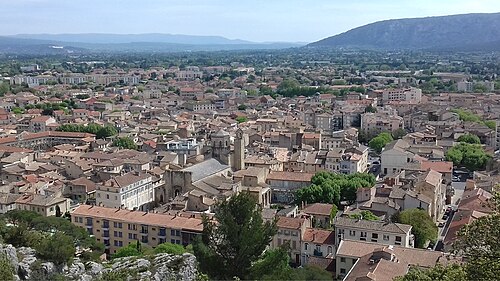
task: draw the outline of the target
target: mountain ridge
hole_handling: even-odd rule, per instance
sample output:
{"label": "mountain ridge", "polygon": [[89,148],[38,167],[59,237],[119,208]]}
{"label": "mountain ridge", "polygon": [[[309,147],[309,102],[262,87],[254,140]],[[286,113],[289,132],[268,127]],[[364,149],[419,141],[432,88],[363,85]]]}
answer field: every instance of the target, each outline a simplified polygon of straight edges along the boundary
{"label": "mountain ridge", "polygon": [[308,44],[307,47],[326,47],[349,48],[376,49],[448,49],[460,50],[462,45],[466,49],[491,49],[500,50],[500,45],[495,44],[500,41],[500,29],[496,28],[500,25],[500,13],[475,13],[455,15],[398,19],[393,19],[380,21],[361,26],[333,36]]}

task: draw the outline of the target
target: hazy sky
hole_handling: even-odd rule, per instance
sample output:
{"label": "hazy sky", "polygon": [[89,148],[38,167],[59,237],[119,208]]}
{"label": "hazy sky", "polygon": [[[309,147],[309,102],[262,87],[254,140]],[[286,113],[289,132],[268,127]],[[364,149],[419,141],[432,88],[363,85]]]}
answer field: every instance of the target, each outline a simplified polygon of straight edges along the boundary
{"label": "hazy sky", "polygon": [[27,33],[163,33],[199,35],[220,35],[233,39],[237,38],[254,41],[298,41],[309,42],[340,33],[361,25],[384,19],[404,18],[479,12],[500,12],[500,0],[336,0],[159,0],[0,0],[0,35]]}

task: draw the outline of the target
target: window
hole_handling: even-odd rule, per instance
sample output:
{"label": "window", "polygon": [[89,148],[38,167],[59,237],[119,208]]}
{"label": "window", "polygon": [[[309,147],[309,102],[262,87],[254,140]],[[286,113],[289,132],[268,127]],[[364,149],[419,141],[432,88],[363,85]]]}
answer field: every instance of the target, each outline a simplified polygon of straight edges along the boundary
{"label": "window", "polygon": [[279,247],[280,245],[281,247],[282,242],[280,238],[278,238],[277,242]]}
{"label": "window", "polygon": [[395,244],[397,245],[401,245],[401,240],[402,242],[401,237],[402,236],[396,236],[395,239]]}
{"label": "window", "polygon": [[308,245],[309,247],[308,243],[305,243],[304,246],[304,250],[307,251],[308,249]]}
{"label": "window", "polygon": [[367,233],[368,232],[360,232],[360,240],[365,241],[366,241]]}
{"label": "window", "polygon": [[378,238],[378,234],[376,233],[372,233],[371,243],[372,242],[377,242]]}
{"label": "window", "polygon": [[345,274],[346,273],[346,269],[344,268],[340,268],[340,272],[341,274]]}
{"label": "window", "polygon": [[385,241],[389,241],[389,235],[384,234],[383,236],[383,240]]}
{"label": "window", "polygon": [[109,199],[109,194],[106,194],[106,199]]}
{"label": "window", "polygon": [[345,257],[341,257],[340,260],[340,262],[345,263],[346,262],[346,258]]}
{"label": "window", "polygon": [[356,235],[356,231],[352,230],[350,230],[349,235],[351,236],[355,236]]}
{"label": "window", "polygon": [[333,247],[332,246],[328,246],[327,250],[328,254],[332,254],[333,252]]}
{"label": "window", "polygon": [[78,222],[78,217],[74,217],[74,222]]}
{"label": "window", "polygon": [[285,230],[284,233],[284,235],[288,235],[286,236],[290,235],[290,231],[289,230]]}

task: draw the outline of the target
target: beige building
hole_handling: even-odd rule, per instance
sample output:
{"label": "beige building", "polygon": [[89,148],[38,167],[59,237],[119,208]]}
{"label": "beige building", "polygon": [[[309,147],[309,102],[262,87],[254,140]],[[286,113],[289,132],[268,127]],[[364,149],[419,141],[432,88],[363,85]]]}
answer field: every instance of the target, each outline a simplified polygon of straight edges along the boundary
{"label": "beige building", "polygon": [[39,116],[30,120],[29,125],[29,131],[33,133],[43,132],[49,130],[49,125],[57,125],[56,121],[53,117],[49,116]]}
{"label": "beige building", "polygon": [[152,183],[152,176],[146,173],[135,172],[131,172],[120,176],[117,176],[104,182],[105,183],[96,186],[96,204],[101,206],[113,208],[123,208],[131,210],[139,209],[140,210],[148,210],[155,197],[154,194],[154,189]]}
{"label": "beige building", "polygon": [[387,132],[391,133],[399,129],[404,129],[404,119],[397,115],[382,112],[378,113],[365,113],[361,115],[361,129],[366,135],[370,136],[374,136],[382,132]]}
{"label": "beige building", "polygon": [[58,214],[62,215],[70,210],[70,199],[59,197],[47,196],[36,194],[25,194],[17,199],[15,202],[18,210],[26,210],[35,212],[44,216],[54,216]]}
{"label": "beige building", "polygon": [[276,248],[288,242],[290,249],[290,253],[291,261],[297,265],[301,264],[302,250],[301,252],[302,238],[307,228],[310,227],[308,220],[304,218],[284,217],[279,217],[277,224],[278,230],[271,243],[271,248]]}
{"label": "beige building", "polygon": [[90,234],[94,235],[98,242],[104,243],[107,254],[113,254],[121,247],[138,241],[147,244],[152,247],[156,247],[159,244],[168,242],[185,246],[192,243],[196,236],[200,235],[203,229],[203,225],[201,219],[197,218],[177,216],[173,216],[162,214],[94,206],[86,205],[81,205],[72,212],[72,222],[76,225],[85,228]]}

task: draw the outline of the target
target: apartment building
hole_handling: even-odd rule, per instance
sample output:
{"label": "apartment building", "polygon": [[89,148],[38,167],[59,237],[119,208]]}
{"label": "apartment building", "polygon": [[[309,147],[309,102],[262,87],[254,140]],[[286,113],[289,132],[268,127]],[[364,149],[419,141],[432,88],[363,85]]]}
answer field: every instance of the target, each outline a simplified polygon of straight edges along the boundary
{"label": "apartment building", "polygon": [[301,265],[302,255],[301,249],[302,242],[302,238],[307,228],[310,227],[309,222],[306,218],[286,217],[279,217],[277,224],[278,230],[271,243],[271,248],[277,248],[284,244],[288,243],[290,248],[290,253],[291,261],[297,265]]}
{"label": "apartment building", "polygon": [[382,96],[382,100],[384,104],[389,103],[394,101],[401,102],[401,101],[413,104],[417,104],[421,102],[422,96],[422,90],[417,88],[407,88],[403,89],[387,89],[383,91]]}
{"label": "apartment building", "polygon": [[311,228],[306,228],[304,235],[302,239],[301,250],[301,264],[306,265],[310,263],[316,264],[316,260],[321,259],[326,259],[327,263],[333,264],[334,257],[335,253],[335,232],[330,230],[319,229]]}
{"label": "apartment building", "polygon": [[148,174],[134,171],[120,176],[117,176],[106,181],[102,184],[96,186],[96,201],[97,205],[112,208],[123,208],[131,210],[139,209],[144,211],[149,209],[149,204],[154,201],[154,189],[152,183],[152,176]]}
{"label": "apartment building", "polygon": [[57,125],[56,121],[53,117],[47,116],[39,116],[30,120],[29,125],[29,131],[33,133],[43,132],[45,131],[49,131],[49,126],[52,125]]}
{"label": "apartment building", "polygon": [[98,242],[104,243],[107,254],[113,254],[121,247],[139,241],[148,245],[154,247],[162,243],[168,242],[185,246],[192,243],[196,236],[200,235],[203,229],[202,220],[198,218],[178,216],[174,216],[163,214],[103,207],[86,205],[81,205],[72,212],[72,222],[76,225],[85,228],[90,234],[94,235]]}
{"label": "apartment building", "polygon": [[334,227],[337,234],[335,238],[335,245],[339,247],[341,240],[348,240],[365,241],[388,245],[397,245],[405,247],[413,247],[414,238],[411,232],[412,226],[403,224],[386,222],[384,221],[372,221],[337,215],[334,220]]}
{"label": "apartment building", "polygon": [[393,132],[399,129],[404,129],[404,119],[396,114],[389,114],[381,112],[382,113],[365,113],[361,115],[361,129],[366,135],[370,136],[374,136],[382,132]]}
{"label": "apartment building", "polygon": [[199,102],[189,102],[184,104],[185,108],[192,111],[204,111],[209,110],[213,111],[216,110],[216,105],[214,104],[210,101],[203,101]]}

